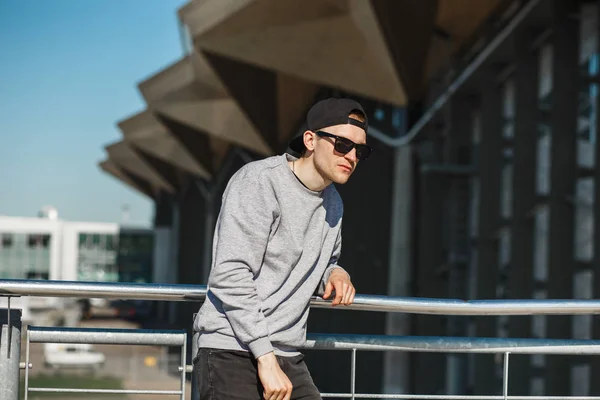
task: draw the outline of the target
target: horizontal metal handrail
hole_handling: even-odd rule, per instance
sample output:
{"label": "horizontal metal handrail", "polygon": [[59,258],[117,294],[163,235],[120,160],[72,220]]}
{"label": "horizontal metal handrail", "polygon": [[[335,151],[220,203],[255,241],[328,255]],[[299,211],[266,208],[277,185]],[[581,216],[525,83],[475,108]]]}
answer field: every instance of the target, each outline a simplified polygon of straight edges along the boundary
{"label": "horizontal metal handrail", "polygon": [[321,398],[339,398],[362,399],[391,399],[414,400],[600,400],[600,396],[540,396],[486,395],[431,395],[409,394],[364,394],[358,393],[354,394],[342,393],[322,393]]}
{"label": "horizontal metal handrail", "polygon": [[479,337],[455,337],[397,336],[350,334],[308,334],[305,349],[328,350],[392,351],[458,353],[498,354],[507,352],[513,354],[552,354],[595,355],[600,354],[600,340],[544,339],[483,338]]}
{"label": "horizontal metal handrail", "polygon": [[134,394],[157,395],[182,395],[182,390],[138,390],[116,389],[88,389],[66,388],[49,388],[37,387],[35,388],[29,388],[28,392],[47,393],[69,393],[102,394]]}
{"label": "horizontal metal handrail", "polygon": [[123,283],[96,282],[64,281],[52,280],[54,281],[5,279],[0,279],[0,296],[28,296],[51,297],[96,298],[138,300],[192,301],[203,301],[206,295],[206,286],[199,285],[169,284]]}
{"label": "horizontal metal handrail", "polygon": [[[337,309],[388,312],[447,315],[497,316],[502,315],[555,315],[600,314],[600,300],[569,299],[561,300],[539,299],[531,300],[469,300],[398,297],[357,294],[352,305],[336,307]],[[201,285],[165,284],[110,283],[100,282],[45,281],[0,279],[0,296],[32,296],[55,297],[93,298],[145,300],[192,301],[203,301],[206,295],[206,286]],[[317,308],[331,308],[331,302],[313,296],[311,306]]]}
{"label": "horizontal metal handrail", "polygon": [[49,342],[48,343],[107,344],[134,345],[173,346],[183,346],[186,340],[186,334],[184,331],[168,330],[128,329],[104,328],[45,327],[29,326],[28,330],[30,342],[37,343]]}

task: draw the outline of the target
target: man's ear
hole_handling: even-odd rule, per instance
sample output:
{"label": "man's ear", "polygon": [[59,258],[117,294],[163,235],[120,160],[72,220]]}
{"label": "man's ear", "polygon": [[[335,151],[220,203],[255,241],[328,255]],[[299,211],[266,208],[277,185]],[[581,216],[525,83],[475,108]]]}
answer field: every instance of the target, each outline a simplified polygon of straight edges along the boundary
{"label": "man's ear", "polygon": [[308,130],[304,132],[303,136],[304,144],[308,152],[309,151],[314,151],[316,138],[316,134],[313,132]]}

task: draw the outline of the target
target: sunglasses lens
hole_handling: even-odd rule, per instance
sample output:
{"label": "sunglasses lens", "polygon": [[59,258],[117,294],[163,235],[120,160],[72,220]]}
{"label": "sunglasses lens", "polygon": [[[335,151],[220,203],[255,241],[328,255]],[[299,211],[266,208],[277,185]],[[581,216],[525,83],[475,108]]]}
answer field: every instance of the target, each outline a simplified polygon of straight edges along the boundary
{"label": "sunglasses lens", "polygon": [[365,145],[356,145],[356,155],[359,160],[364,160],[368,158],[371,152],[371,148]]}
{"label": "sunglasses lens", "polygon": [[354,146],[354,144],[352,141],[339,137],[336,139],[335,146],[335,150],[340,153],[345,154],[346,154],[351,151]]}

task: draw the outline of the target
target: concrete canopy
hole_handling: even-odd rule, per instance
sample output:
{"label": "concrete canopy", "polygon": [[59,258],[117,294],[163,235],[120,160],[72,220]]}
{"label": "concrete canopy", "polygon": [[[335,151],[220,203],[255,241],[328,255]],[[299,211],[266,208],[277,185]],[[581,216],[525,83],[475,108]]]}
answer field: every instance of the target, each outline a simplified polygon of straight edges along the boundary
{"label": "concrete canopy", "polygon": [[322,0],[318,1],[292,0],[283,1],[271,0],[233,1],[205,0],[195,1],[180,10],[180,17],[189,28],[196,46],[203,51],[283,73],[292,77],[403,106],[408,98],[394,65],[370,2],[362,0]]}
{"label": "concrete canopy", "polygon": [[318,85],[280,73],[214,54],[204,53],[206,57],[225,86],[262,136],[277,153],[285,150],[291,136],[295,134],[301,126],[307,110],[314,101],[319,89]]}
{"label": "concrete canopy", "polygon": [[115,178],[143,194],[151,198],[154,198],[153,190],[150,184],[142,179],[136,176],[132,173],[120,167],[114,162],[110,159],[108,159],[99,163],[99,167],[105,172],[111,175]]}
{"label": "concrete canopy", "polygon": [[119,141],[105,147],[110,159],[122,168],[127,170],[149,183],[153,187],[170,192],[174,192],[174,185],[162,177],[153,167],[150,163],[146,160],[129,144],[124,141]]}
{"label": "concrete canopy", "polygon": [[[139,89],[151,110],[165,123],[169,124],[171,132],[187,143],[189,150],[199,153],[198,147],[209,147],[210,153],[203,158],[212,165],[213,171],[217,169],[230,144],[242,147],[263,155],[272,155],[273,151],[259,132],[230,95],[205,59],[197,51],[191,54],[157,74],[139,84]],[[192,135],[196,138],[183,137],[182,129],[177,129],[170,121],[190,128],[195,132],[187,132],[187,136]]]}
{"label": "concrete canopy", "polygon": [[217,55],[286,74],[290,76],[398,106],[422,97],[428,77],[472,34],[481,23],[503,0],[321,0],[317,1],[295,0],[193,0],[179,10],[180,17],[187,26],[197,48],[204,53]]}
{"label": "concrete canopy", "polygon": [[125,140],[147,153],[152,155],[185,171],[205,179],[210,179],[210,174],[188,151],[167,129],[150,111],[145,110],[126,119],[118,123],[118,125],[123,134]]}

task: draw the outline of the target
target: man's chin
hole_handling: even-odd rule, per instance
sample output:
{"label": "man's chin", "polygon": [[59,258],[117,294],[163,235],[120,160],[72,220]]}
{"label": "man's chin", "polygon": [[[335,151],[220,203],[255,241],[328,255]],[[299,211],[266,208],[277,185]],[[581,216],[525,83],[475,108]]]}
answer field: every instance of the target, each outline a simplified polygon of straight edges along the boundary
{"label": "man's chin", "polygon": [[350,175],[342,174],[344,175],[336,175],[332,181],[337,184],[343,184],[347,183],[350,177]]}

